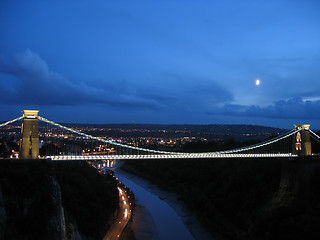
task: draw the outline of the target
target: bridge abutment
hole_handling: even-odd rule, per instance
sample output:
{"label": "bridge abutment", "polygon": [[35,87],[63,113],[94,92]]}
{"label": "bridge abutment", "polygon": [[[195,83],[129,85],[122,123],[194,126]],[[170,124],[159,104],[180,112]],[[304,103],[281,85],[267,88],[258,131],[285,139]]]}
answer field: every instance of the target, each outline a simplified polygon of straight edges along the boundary
{"label": "bridge abutment", "polygon": [[300,156],[292,158],[291,160],[285,159],[282,160],[282,164],[281,179],[279,187],[279,192],[286,192],[290,194],[297,194],[302,191],[307,191],[308,189],[310,180],[316,170],[320,168],[319,156],[315,155],[316,156]]}
{"label": "bridge abutment", "polygon": [[316,156],[312,156],[311,140],[309,128],[310,128],[310,125],[303,124],[305,125],[294,125],[297,132],[294,136],[292,146],[292,154],[297,156],[282,160],[282,166],[281,179],[279,189],[280,191],[284,191],[290,193],[298,193],[302,189],[306,187],[310,177],[312,174],[315,168],[319,167],[320,165],[316,160],[320,157]]}
{"label": "bridge abutment", "polygon": [[39,154],[39,146],[38,125],[38,112],[40,111],[34,110],[23,110],[23,117],[21,129],[20,147],[20,151],[19,158],[24,159],[34,159],[38,158]]}

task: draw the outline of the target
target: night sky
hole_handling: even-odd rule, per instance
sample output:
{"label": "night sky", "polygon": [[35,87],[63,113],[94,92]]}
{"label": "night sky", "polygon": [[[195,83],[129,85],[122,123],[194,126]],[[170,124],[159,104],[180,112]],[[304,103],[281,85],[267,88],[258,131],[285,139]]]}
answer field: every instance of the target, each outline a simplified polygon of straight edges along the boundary
{"label": "night sky", "polygon": [[[310,123],[313,129],[320,128],[320,0],[281,0],[203,1],[193,0],[129,1],[43,0],[0,0],[0,121],[10,120],[20,116],[23,109],[38,109],[41,116],[57,122],[94,123],[126,123],[203,124],[254,124],[292,129],[294,124]],[[261,85],[255,85],[258,78]]]}

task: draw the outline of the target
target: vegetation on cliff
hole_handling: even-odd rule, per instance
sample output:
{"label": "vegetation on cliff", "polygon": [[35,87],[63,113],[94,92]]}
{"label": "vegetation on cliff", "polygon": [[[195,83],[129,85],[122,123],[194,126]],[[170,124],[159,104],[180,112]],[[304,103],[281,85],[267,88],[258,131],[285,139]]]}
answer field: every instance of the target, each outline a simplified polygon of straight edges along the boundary
{"label": "vegetation on cliff", "polygon": [[42,239],[47,236],[47,226],[49,221],[53,214],[54,207],[52,198],[53,192],[53,185],[50,176],[54,176],[54,171],[51,165],[46,161],[41,162],[41,164],[31,160],[29,162],[17,160],[17,162],[6,160],[1,160],[0,165],[0,182],[2,189],[3,203],[7,220],[4,228],[3,239]]}
{"label": "vegetation on cliff", "polygon": [[[17,240],[22,239],[61,239],[53,232],[58,231],[65,233],[67,239],[75,233],[70,232],[76,230],[78,234],[84,237],[83,239],[101,239],[103,235],[108,229],[108,221],[117,207],[118,203],[118,196],[116,187],[116,183],[113,178],[106,175],[102,175],[86,163],[68,162],[55,163],[45,160],[13,160],[0,160],[0,181],[2,196],[2,203],[0,203],[0,207],[4,209],[2,219],[5,219],[0,234],[0,238],[6,240],[13,239]],[[63,208],[65,222],[63,222],[60,215]],[[57,229],[63,228],[62,232]]]}
{"label": "vegetation on cliff", "polygon": [[320,170],[315,171],[308,184],[308,190],[296,194],[288,192],[285,188],[279,189],[281,174],[281,159],[237,159],[201,160],[180,159],[176,160],[169,160],[141,160],[137,161],[131,160],[126,162],[123,168],[148,179],[165,190],[177,193],[179,198],[186,204],[187,208],[195,214],[206,229],[216,237],[223,239],[309,239],[319,239],[320,235],[319,225],[320,221],[320,178]]}
{"label": "vegetation on cliff", "polygon": [[74,220],[82,234],[86,236],[91,236],[95,239],[102,239],[110,226],[108,221],[118,206],[118,191],[116,187],[117,182],[115,180],[111,175],[103,174],[102,175],[94,168],[83,162],[82,163],[70,161],[71,162],[55,162],[54,166],[56,170],[57,179],[60,185],[62,194],[62,202],[68,219]]}

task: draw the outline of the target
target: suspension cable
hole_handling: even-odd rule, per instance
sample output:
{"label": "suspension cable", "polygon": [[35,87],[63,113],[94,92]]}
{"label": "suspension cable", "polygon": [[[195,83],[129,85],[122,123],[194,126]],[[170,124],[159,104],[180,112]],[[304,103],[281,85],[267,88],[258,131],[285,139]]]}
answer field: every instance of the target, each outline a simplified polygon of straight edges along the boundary
{"label": "suspension cable", "polygon": [[309,129],[310,132],[316,137],[320,140],[320,135],[319,137],[316,133]]}
{"label": "suspension cable", "polygon": [[[197,154],[199,153],[191,153],[175,152],[171,152],[155,150],[142,148],[123,144],[109,140],[107,140],[87,134],[77,131],[71,128],[69,128],[39,116],[38,115],[38,119],[42,121],[61,128],[72,132],[86,137],[92,139],[100,141],[105,143],[114,145],[119,147],[123,147],[129,149],[146,152],[149,153],[168,154],[173,155],[185,154],[190,155]],[[270,145],[277,142],[281,140],[289,137],[295,134],[300,131],[302,131],[302,129],[297,129],[299,130],[291,130],[291,131],[280,136],[274,139],[268,140],[261,143],[255,144],[250,146],[234,149],[223,151],[210,152],[206,152],[206,154],[229,154],[243,152],[250,150],[256,149],[265,146]],[[320,139],[320,137],[314,133],[319,139]],[[310,131],[313,133],[311,130]]]}
{"label": "suspension cable", "polygon": [[309,131],[313,134],[309,135],[315,140],[318,142],[320,142],[320,136],[319,136],[311,130],[309,128]]}
{"label": "suspension cable", "polygon": [[0,127],[5,126],[12,123],[22,119],[23,117],[22,115],[21,117],[14,119],[10,121],[8,121],[4,123],[0,124]]}
{"label": "suspension cable", "polygon": [[311,138],[320,143],[320,139],[319,139],[315,136],[311,135],[310,134]]}
{"label": "suspension cable", "polygon": [[118,146],[118,147],[122,147],[129,148],[135,150],[152,153],[165,154],[182,154],[184,153],[176,152],[170,152],[154,150],[141,148],[128,145],[126,145],[116,142],[110,141],[112,140],[107,140],[97,137],[87,134],[77,131],[71,128],[69,128],[54,122],[44,118],[40,116],[38,116],[38,119],[42,121],[50,124],[61,128],[72,132],[86,137],[92,139]]}
{"label": "suspension cable", "polygon": [[295,130],[297,131],[292,130],[289,132],[282,135],[277,138],[265,141],[261,143],[256,144],[249,146],[241,148],[233,149],[225,151],[217,152],[211,152],[213,153],[224,154],[231,153],[242,152],[250,150],[259,148],[260,147],[266,146],[277,142],[290,136],[302,130],[302,129]]}

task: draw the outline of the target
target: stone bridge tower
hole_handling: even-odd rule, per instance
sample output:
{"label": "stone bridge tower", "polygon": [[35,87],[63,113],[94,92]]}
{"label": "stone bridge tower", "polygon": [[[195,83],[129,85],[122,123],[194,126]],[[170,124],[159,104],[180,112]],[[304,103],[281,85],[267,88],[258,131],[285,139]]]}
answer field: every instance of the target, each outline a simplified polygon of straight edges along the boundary
{"label": "stone bridge tower", "polygon": [[38,110],[23,110],[23,117],[21,129],[20,150],[19,158],[23,159],[37,159],[39,155],[39,146],[38,125]]}
{"label": "stone bridge tower", "polygon": [[294,154],[299,156],[282,160],[282,168],[281,179],[279,189],[279,197],[283,195],[284,192],[290,193],[291,195],[305,189],[308,184],[309,178],[315,167],[313,158],[312,154],[310,133],[309,129],[310,125],[294,125],[296,130],[301,130],[293,136],[292,151],[293,156]]}
{"label": "stone bridge tower", "polygon": [[302,129],[302,130],[296,133],[294,138],[293,145],[293,149],[292,154],[296,154],[300,156],[307,156],[312,155],[310,132],[309,130],[310,126],[311,125],[293,125],[295,126],[295,130],[299,130]]}

